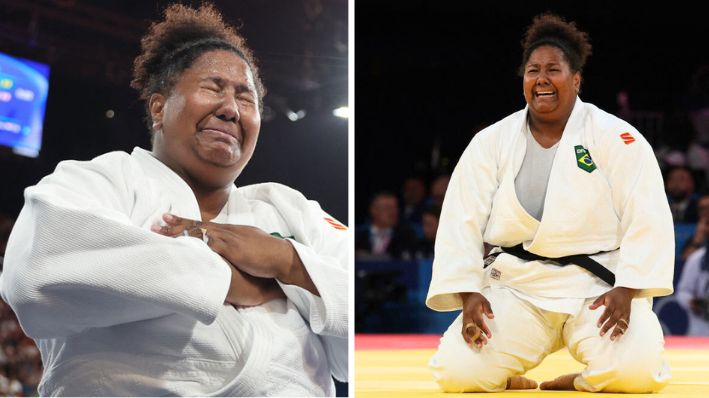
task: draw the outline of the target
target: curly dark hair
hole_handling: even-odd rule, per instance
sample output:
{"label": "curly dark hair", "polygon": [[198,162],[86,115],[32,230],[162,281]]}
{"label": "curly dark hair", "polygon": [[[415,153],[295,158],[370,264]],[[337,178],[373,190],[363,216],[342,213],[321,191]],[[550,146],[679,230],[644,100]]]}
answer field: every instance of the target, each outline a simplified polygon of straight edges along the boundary
{"label": "curly dark hair", "polygon": [[207,51],[222,50],[232,51],[243,59],[249,66],[255,82],[260,111],[263,105],[262,99],[265,94],[265,89],[261,80],[256,60],[251,51],[246,45],[246,41],[235,29],[224,22],[220,13],[212,4],[204,4],[197,10],[181,4],[172,4],[164,10],[164,20],[152,23],[147,33],[141,40],[141,52],[133,62],[133,79],[129,85],[139,92],[140,99],[145,100],[147,115],[146,120],[150,129],[152,124],[147,101],[153,93],[168,95],[174,87],[180,74],[191,66],[196,59]]}
{"label": "curly dark hair", "polygon": [[518,71],[521,77],[524,73],[524,68],[532,52],[538,47],[544,45],[550,45],[559,48],[563,53],[565,58],[573,72],[581,72],[589,55],[591,55],[592,49],[589,36],[586,32],[580,31],[574,22],[567,22],[560,16],[550,13],[546,13],[538,15],[534,18],[532,23],[527,29],[521,43],[523,50],[522,63]]}

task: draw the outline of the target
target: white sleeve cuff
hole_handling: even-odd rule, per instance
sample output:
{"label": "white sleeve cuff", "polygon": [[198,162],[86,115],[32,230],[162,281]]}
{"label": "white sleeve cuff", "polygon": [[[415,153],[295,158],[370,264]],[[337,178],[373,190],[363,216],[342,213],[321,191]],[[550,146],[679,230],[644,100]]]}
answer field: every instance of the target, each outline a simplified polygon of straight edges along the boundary
{"label": "white sleeve cuff", "polygon": [[337,261],[334,257],[320,256],[312,249],[293,240],[289,239],[298,254],[321,297],[319,297],[300,287],[278,282],[287,296],[295,304],[299,311],[309,322],[313,333],[346,337],[348,333],[348,287],[347,272]]}

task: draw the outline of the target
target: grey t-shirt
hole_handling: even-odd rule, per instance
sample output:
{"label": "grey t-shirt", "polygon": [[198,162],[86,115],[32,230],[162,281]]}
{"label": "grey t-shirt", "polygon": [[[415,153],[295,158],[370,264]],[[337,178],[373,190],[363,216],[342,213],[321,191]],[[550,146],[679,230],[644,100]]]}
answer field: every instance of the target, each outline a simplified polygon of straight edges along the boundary
{"label": "grey t-shirt", "polygon": [[544,209],[544,203],[550,174],[552,165],[558,146],[558,142],[549,148],[544,148],[535,140],[527,124],[526,133],[527,145],[525,155],[520,169],[515,179],[515,188],[518,199],[525,210],[537,220],[541,220]]}

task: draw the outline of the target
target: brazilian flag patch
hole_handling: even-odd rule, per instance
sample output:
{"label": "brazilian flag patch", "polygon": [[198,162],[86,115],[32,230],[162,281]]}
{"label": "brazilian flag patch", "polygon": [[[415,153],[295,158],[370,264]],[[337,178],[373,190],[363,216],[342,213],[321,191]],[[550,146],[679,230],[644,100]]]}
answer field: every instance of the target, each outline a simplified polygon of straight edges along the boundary
{"label": "brazilian flag patch", "polygon": [[596,169],[596,166],[592,159],[588,150],[581,145],[577,145],[575,148],[575,154],[577,161],[578,167],[587,172],[590,173]]}

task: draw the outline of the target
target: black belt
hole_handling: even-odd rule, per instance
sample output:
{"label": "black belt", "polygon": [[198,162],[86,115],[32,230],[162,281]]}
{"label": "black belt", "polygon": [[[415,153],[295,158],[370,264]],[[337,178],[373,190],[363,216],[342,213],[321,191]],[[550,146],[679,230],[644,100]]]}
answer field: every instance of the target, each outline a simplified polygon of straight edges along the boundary
{"label": "black belt", "polygon": [[[555,258],[551,258],[542,256],[529,252],[524,249],[522,244],[512,247],[499,247],[504,252],[510,254],[527,261],[552,261],[557,263],[561,266],[565,266],[571,264],[577,265],[589,271],[604,281],[611,286],[615,286],[615,275],[605,267],[587,255],[574,255]],[[499,252],[487,257],[484,267],[490,265],[496,256],[500,254]]]}

